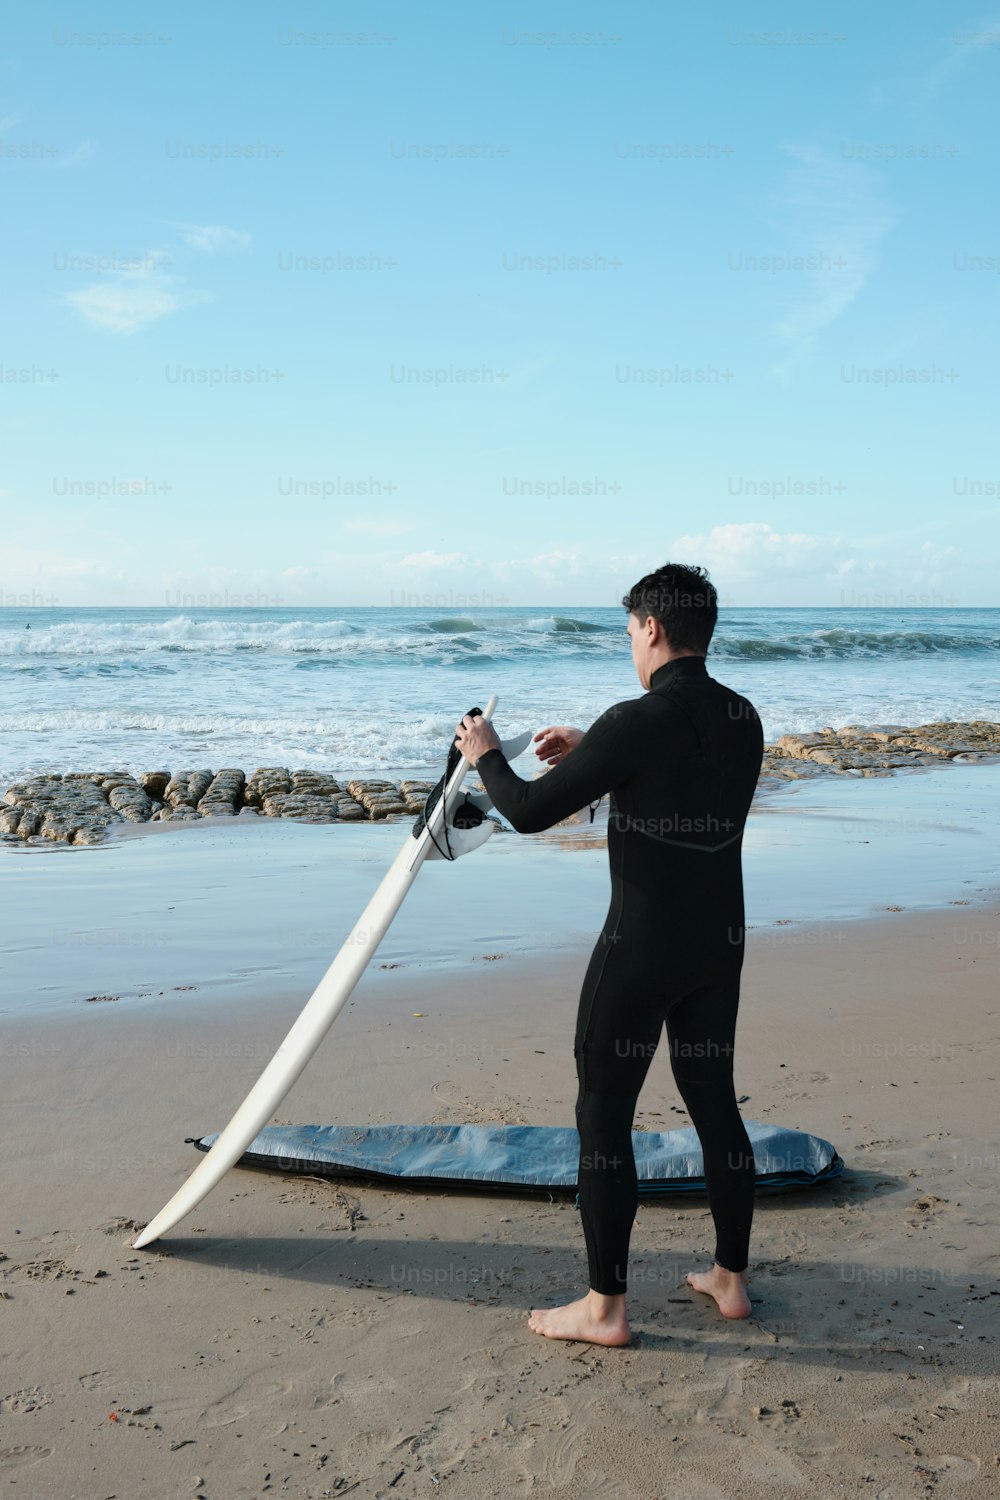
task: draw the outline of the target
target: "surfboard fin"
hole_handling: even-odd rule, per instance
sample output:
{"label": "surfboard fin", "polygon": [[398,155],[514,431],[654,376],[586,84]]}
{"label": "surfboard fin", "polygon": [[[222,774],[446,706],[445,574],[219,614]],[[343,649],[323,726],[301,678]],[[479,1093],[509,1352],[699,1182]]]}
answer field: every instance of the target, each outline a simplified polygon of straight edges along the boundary
{"label": "surfboard fin", "polygon": [[477,808],[485,815],[493,805],[492,800],[487,792],[483,791],[481,792],[469,793],[465,794],[465,800]]}
{"label": "surfboard fin", "polygon": [[509,739],[501,741],[500,748],[505,757],[509,761],[514,759],[524,751],[532,740],[532,730],[527,730]]}

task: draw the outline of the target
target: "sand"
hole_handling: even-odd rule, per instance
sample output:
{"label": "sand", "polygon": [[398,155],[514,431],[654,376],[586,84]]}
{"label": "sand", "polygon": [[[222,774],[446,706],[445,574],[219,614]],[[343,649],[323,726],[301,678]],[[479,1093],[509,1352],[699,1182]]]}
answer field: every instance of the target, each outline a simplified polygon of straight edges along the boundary
{"label": "sand", "polygon": [[[541,1339],[526,1327],[526,1312],[585,1290],[582,1232],[572,1203],[456,1192],[434,1195],[236,1170],[161,1245],[136,1253],[129,1242],[200,1158],[183,1139],[221,1128],[304,1001],[301,983],[248,975],[238,994],[178,988],[167,944],[155,950],[157,993],[93,1002],[67,984],[58,1003],[7,1009],[0,1052],[4,1136],[1,1286],[0,1494],[24,1500],[293,1496],[501,1497],[540,1493],[558,1500],[719,1500],[723,1497],[997,1495],[1000,1406],[997,1086],[999,893],[978,888],[944,906],[828,923],[778,920],[749,934],[736,1067],[745,1117],[807,1129],[832,1141],[847,1161],[844,1177],[822,1189],[758,1199],[751,1250],[752,1319],[729,1323],[683,1283],[686,1270],[708,1265],[714,1236],[703,1198],[640,1204],[632,1245],[630,1309],[636,1341],[621,1351]],[[576,939],[550,959],[530,950],[431,971],[415,962],[367,979],[277,1116],[303,1122],[500,1120],[541,1124],[573,1123],[572,1020],[590,944]],[[640,1129],[685,1124],[664,1056],[656,1057],[640,1103]]]}

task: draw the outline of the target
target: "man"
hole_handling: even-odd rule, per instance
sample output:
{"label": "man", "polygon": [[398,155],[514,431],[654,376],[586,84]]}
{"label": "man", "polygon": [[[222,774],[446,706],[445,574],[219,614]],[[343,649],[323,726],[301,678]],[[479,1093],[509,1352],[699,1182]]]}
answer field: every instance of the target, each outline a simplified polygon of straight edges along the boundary
{"label": "man", "polygon": [[754,1155],[736,1104],[732,1055],[745,944],[741,855],[743,829],[762,764],[763,730],[754,705],[707,674],[706,655],[717,618],[717,594],[704,570],[670,563],[641,579],[624,598],[633,661],[645,695],[613,705],[586,731],[554,725],[536,734],[537,754],[553,768],[534,782],[525,782],[510,769],[489,722],[465,715],[455,734],[462,755],[476,768],[494,804],[519,833],[535,832],[551,826],[607,793],[611,904],[583,981],[574,1044],[579,1086],[575,1115],[580,1136],[579,1200],[588,1258],[590,1289],[584,1298],[553,1309],[531,1311],[529,1326],[543,1336],[622,1346],[631,1339],[626,1307],[628,1247],[637,1206],[637,1183],[631,1133],[637,1097],[666,1023],[673,1075],[702,1145],[709,1204],[717,1234],[713,1269],[686,1278],[693,1288],[713,1297],[724,1317],[748,1317],[747,1264],[755,1185]]}

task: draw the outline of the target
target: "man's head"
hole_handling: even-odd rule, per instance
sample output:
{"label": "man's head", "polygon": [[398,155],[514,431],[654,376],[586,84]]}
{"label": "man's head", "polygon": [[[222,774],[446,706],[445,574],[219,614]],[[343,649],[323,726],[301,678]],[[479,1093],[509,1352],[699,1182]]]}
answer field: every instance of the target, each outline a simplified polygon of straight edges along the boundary
{"label": "man's head", "polygon": [[667,661],[683,655],[706,655],[717,619],[717,594],[704,569],[669,563],[639,580],[622,599],[623,607],[629,611],[628,633],[631,639],[633,661],[642,686],[648,689],[652,673]]}

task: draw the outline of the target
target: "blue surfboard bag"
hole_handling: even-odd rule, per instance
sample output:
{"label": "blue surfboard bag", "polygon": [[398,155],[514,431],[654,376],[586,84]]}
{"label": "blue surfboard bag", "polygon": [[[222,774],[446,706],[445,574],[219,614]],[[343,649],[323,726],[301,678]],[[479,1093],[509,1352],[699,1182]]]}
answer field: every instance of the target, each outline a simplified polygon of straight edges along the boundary
{"label": "blue surfboard bag", "polygon": [[[366,1126],[274,1126],[263,1129],[237,1164],[293,1173],[431,1188],[443,1187],[573,1194],[577,1191],[579,1140],[576,1128],[491,1124],[429,1125],[386,1124]],[[744,1120],[755,1158],[757,1191],[773,1192],[815,1186],[840,1176],[845,1164],[829,1141],[798,1130]],[[640,1197],[705,1191],[703,1155],[693,1126],[660,1133],[632,1131]],[[206,1153],[217,1138],[217,1133],[186,1140]]]}

